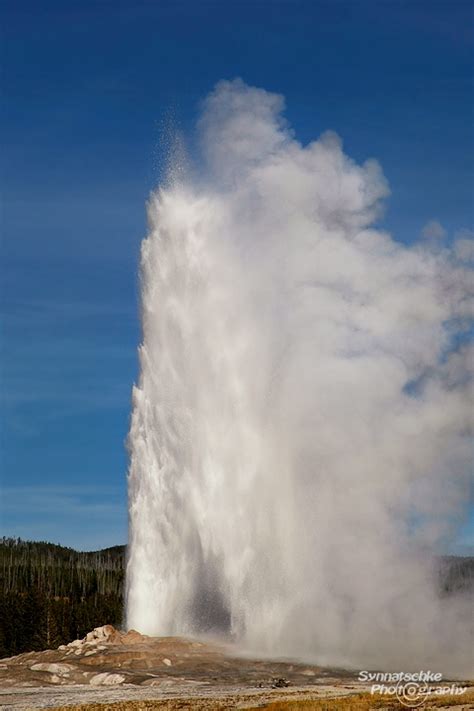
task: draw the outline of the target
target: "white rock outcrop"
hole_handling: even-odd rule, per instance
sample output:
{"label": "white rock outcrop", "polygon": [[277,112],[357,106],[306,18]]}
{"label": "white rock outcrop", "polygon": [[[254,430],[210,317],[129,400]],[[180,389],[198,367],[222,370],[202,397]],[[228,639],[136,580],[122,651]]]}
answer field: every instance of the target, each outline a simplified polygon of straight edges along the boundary
{"label": "white rock outcrop", "polygon": [[48,672],[59,676],[63,676],[68,674],[76,668],[72,665],[63,663],[35,663],[30,668],[31,671],[37,671]]}
{"label": "white rock outcrop", "polygon": [[121,643],[122,639],[126,639],[130,634],[125,635],[117,630],[111,625],[105,625],[94,629],[90,632],[82,639],[76,639],[66,645],[61,645],[58,649],[61,651],[65,651],[67,655],[73,654],[77,656],[82,655],[92,649],[105,650],[108,644],[115,643],[113,644]]}
{"label": "white rock outcrop", "polygon": [[90,643],[107,642],[116,637],[120,634],[112,625],[105,625],[94,629],[88,633],[82,641],[84,643]]}
{"label": "white rock outcrop", "polygon": [[90,685],[98,686],[101,685],[117,685],[123,683],[125,680],[125,676],[115,673],[107,673],[105,672],[94,675],[89,681]]}

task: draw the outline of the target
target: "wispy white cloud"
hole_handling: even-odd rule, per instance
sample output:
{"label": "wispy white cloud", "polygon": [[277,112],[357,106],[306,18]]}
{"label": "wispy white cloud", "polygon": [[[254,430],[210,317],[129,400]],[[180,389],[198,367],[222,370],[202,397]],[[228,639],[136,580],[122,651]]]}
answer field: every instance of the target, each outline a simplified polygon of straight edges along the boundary
{"label": "wispy white cloud", "polygon": [[44,485],[10,486],[2,487],[2,501],[0,507],[0,515],[3,535],[8,535],[36,540],[41,539],[68,545],[82,549],[95,549],[125,542],[126,538],[127,520],[124,486],[90,485],[85,486],[75,485]]}
{"label": "wispy white cloud", "polygon": [[[36,302],[25,300],[3,305],[2,325],[4,330],[0,392],[3,405],[10,408],[42,402],[60,404],[61,413],[127,406],[136,363],[136,348],[132,339],[125,339],[126,329],[114,330],[114,325],[118,320],[130,322],[130,330],[136,331],[136,316],[134,307],[123,307],[109,304],[74,302],[64,303],[48,300]],[[44,416],[55,417],[58,412],[57,407],[48,414]],[[20,416],[12,413],[12,422],[19,422]],[[88,328],[91,318],[97,320],[93,328]]]}
{"label": "wispy white cloud", "polygon": [[440,243],[447,235],[447,231],[441,224],[438,220],[432,219],[424,225],[421,231],[421,235],[423,239],[434,244]]}
{"label": "wispy white cloud", "polygon": [[463,262],[474,262],[474,231],[466,229],[462,229],[455,233],[454,251],[457,258]]}
{"label": "wispy white cloud", "polygon": [[68,322],[78,319],[86,319],[98,317],[113,317],[136,318],[137,310],[133,304],[119,303],[107,303],[80,301],[57,301],[44,299],[34,300],[27,300],[17,299],[9,301],[4,298],[0,307],[4,319],[11,320],[21,320],[22,323],[31,322],[35,324],[39,322],[62,319]]}

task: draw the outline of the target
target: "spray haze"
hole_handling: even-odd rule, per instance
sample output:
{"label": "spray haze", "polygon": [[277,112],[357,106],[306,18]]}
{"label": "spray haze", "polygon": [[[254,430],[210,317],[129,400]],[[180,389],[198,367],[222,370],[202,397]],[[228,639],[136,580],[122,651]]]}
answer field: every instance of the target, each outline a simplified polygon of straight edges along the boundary
{"label": "spray haze", "polygon": [[463,599],[440,600],[435,585],[434,554],[453,536],[466,511],[471,455],[469,435],[471,420],[468,387],[472,358],[461,336],[472,316],[469,294],[472,274],[463,248],[432,247],[428,239],[407,247],[373,226],[389,188],[376,161],[358,165],[345,155],[338,136],[329,132],[303,148],[282,117],[283,97],[236,82],[220,82],[205,102],[199,125],[203,164],[198,174],[176,169],[178,177],[152,195],[149,204],[149,234],[141,249],[143,343],[140,347],[140,381],[133,391],[129,483],[130,536],[127,575],[127,625],[152,635],[226,633],[254,652],[310,658],[323,663],[402,668],[436,665],[445,673],[466,673],[470,637],[468,603]]}

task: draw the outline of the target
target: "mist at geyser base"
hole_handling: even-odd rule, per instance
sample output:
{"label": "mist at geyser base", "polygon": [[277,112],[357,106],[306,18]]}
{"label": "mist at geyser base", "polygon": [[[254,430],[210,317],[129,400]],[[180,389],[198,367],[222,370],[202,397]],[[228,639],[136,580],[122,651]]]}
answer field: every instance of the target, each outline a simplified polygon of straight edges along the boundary
{"label": "mist at geyser base", "polygon": [[224,634],[254,653],[303,658],[324,664],[404,670],[430,668],[449,674],[469,674],[471,630],[469,602],[461,597],[442,598],[437,590],[436,554],[451,540],[467,511],[471,459],[469,378],[473,360],[462,336],[469,329],[472,252],[461,239],[448,247],[426,239],[408,245],[373,227],[389,190],[378,163],[372,159],[359,166],[344,154],[339,137],[329,132],[303,147],[282,117],[283,97],[235,81],[219,83],[204,103],[198,127],[202,157],[200,169],[171,168],[172,177],[149,200],[149,233],[141,249],[142,343],[139,350],[140,378],[134,390],[129,447],[129,557],[127,571],[127,625],[150,635]]}

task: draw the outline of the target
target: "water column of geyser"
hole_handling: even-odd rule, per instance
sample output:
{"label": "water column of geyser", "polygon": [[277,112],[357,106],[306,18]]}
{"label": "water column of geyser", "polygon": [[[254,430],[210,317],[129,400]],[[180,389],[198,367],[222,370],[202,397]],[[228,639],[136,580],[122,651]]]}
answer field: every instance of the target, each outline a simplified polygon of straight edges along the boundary
{"label": "water column of geyser", "polygon": [[207,99],[198,127],[204,165],[157,190],[149,201],[149,233],[141,249],[141,276],[143,341],[139,349],[140,379],[133,391],[133,410],[129,442],[129,556],[127,570],[127,625],[152,635],[226,634],[254,653],[299,657],[333,664],[401,669],[435,667],[446,673],[464,673],[469,657],[469,610],[462,598],[441,599],[437,592],[433,559],[440,545],[449,543],[464,515],[470,466],[468,378],[472,360],[460,334],[469,319],[469,251],[459,242],[449,246],[422,240],[408,245],[371,226],[380,215],[380,202],[388,193],[387,183],[374,159],[359,166],[344,154],[338,136],[328,132],[306,147],[298,143],[282,116],[283,98],[237,81],[219,83]]}

